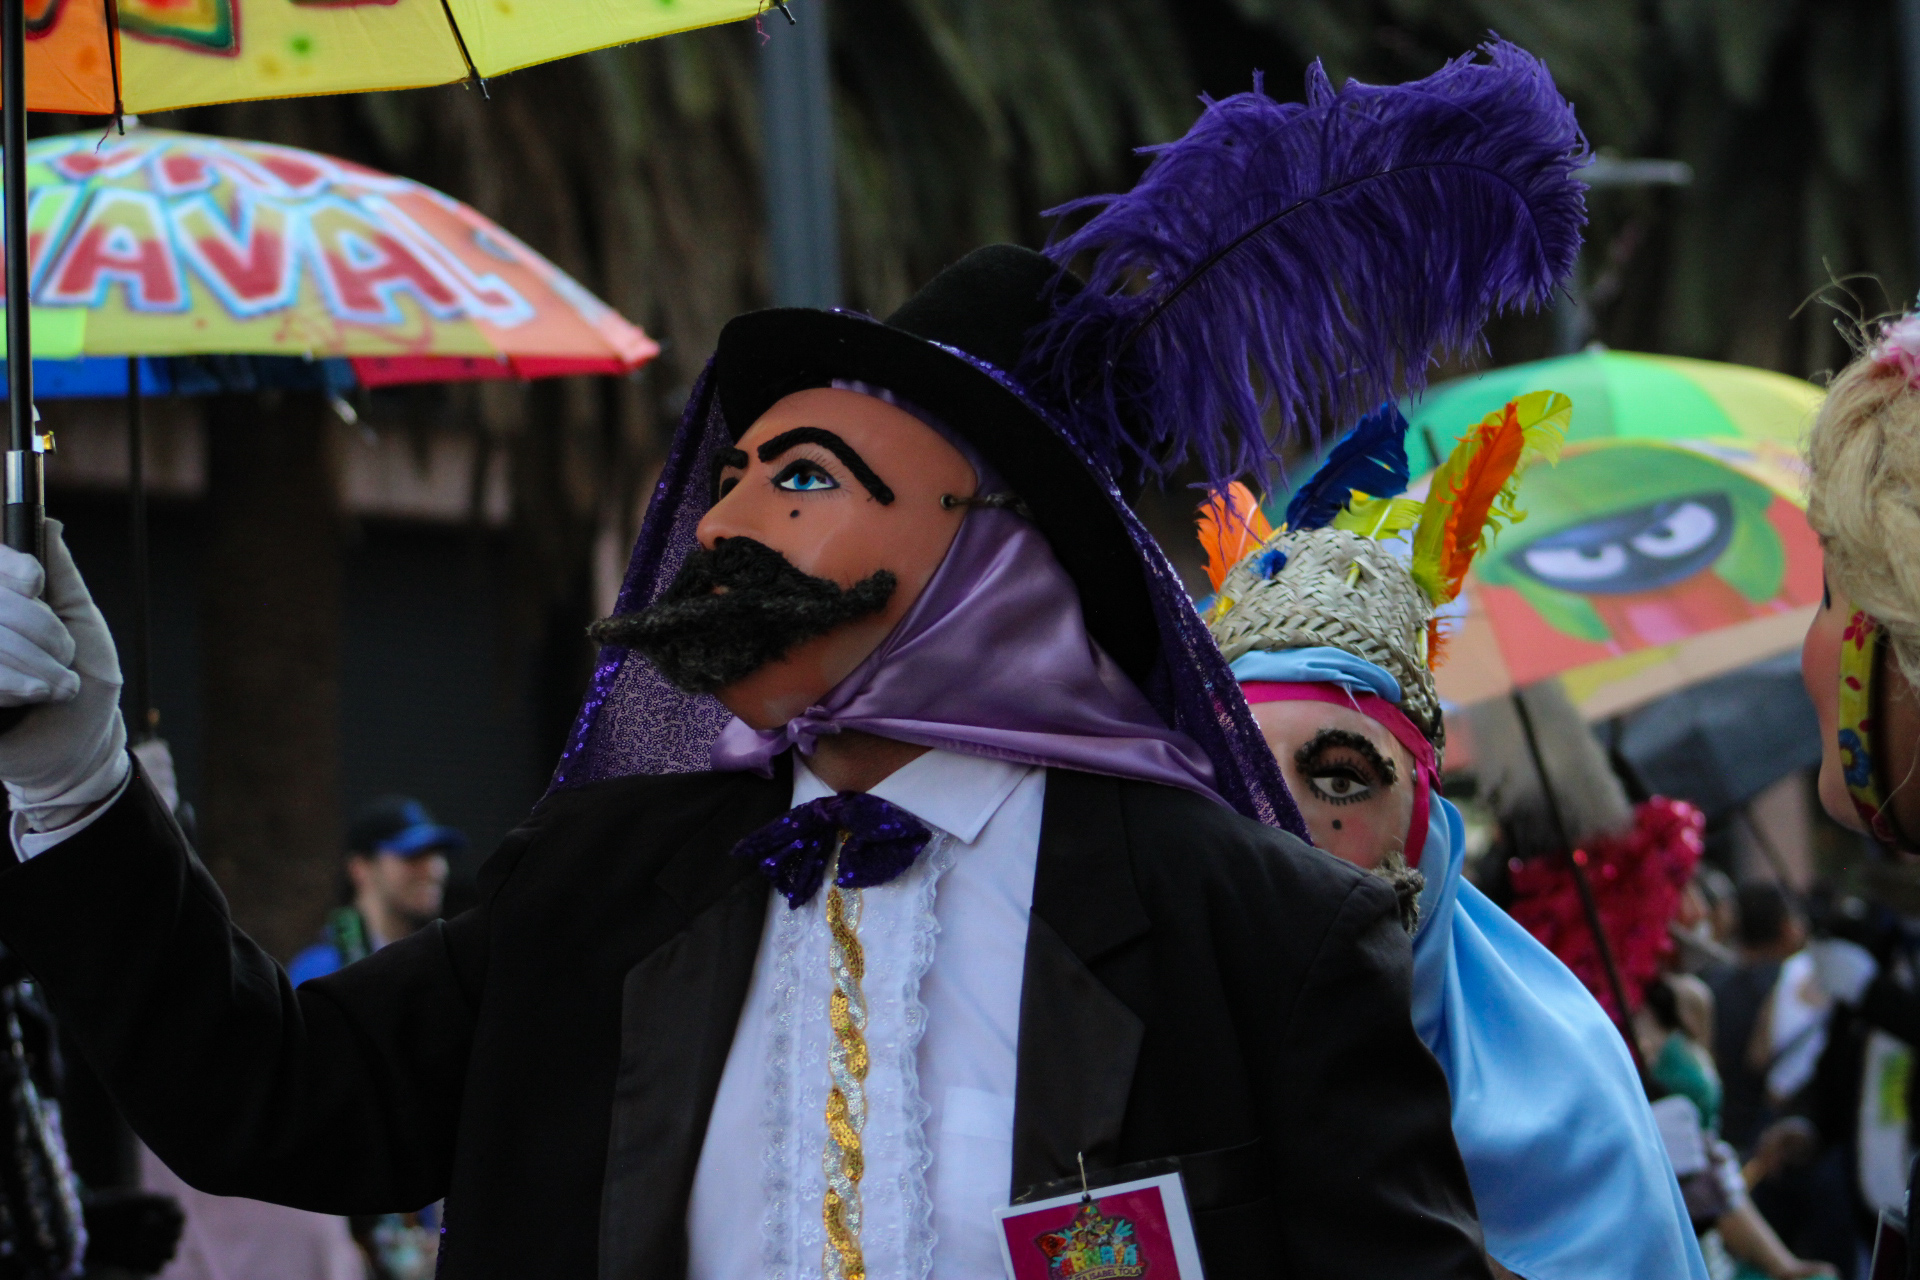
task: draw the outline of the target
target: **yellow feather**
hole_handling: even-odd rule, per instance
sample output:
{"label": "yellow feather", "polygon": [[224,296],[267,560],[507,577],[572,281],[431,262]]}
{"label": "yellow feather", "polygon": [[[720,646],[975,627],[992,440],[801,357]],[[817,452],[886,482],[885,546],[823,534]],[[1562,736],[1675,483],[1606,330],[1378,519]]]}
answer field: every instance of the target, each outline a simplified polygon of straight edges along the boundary
{"label": "yellow feather", "polygon": [[1374,498],[1354,490],[1352,501],[1331,520],[1332,527],[1349,531],[1374,540],[1385,540],[1393,538],[1415,526],[1424,506],[1419,500],[1402,497]]}

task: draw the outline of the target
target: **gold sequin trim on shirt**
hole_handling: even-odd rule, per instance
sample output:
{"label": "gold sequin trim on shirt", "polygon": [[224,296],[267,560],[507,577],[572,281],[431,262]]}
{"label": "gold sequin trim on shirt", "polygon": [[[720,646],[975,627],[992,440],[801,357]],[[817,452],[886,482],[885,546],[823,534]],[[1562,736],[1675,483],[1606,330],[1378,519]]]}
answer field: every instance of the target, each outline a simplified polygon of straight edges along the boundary
{"label": "gold sequin trim on shirt", "polygon": [[[860,1183],[864,1169],[862,1140],[867,1104],[864,1083],[871,1063],[864,1034],[867,1023],[867,1007],[862,988],[865,955],[857,934],[862,904],[861,890],[844,890],[831,883],[826,896],[826,913],[830,936],[829,959],[833,987],[829,1002],[829,1016],[834,1038],[827,1057],[831,1084],[825,1115],[827,1134],[823,1149],[823,1167],[827,1181],[822,1207],[826,1239],[823,1249],[823,1270],[826,1280],[866,1280],[865,1262],[860,1242],[861,1208]],[[826,872],[830,882],[836,868],[831,864]]]}

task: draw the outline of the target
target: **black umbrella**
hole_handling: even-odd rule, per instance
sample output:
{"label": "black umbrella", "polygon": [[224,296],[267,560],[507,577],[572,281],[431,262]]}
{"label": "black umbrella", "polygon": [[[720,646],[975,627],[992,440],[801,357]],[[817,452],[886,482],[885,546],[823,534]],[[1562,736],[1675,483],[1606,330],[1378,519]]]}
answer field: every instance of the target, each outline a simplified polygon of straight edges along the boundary
{"label": "black umbrella", "polygon": [[1775,657],[1678,692],[1622,717],[1603,737],[1627,761],[1647,791],[1685,799],[1713,817],[1735,810],[1782,778],[1817,765],[1822,757],[1818,721],[1800,675],[1798,652]]}

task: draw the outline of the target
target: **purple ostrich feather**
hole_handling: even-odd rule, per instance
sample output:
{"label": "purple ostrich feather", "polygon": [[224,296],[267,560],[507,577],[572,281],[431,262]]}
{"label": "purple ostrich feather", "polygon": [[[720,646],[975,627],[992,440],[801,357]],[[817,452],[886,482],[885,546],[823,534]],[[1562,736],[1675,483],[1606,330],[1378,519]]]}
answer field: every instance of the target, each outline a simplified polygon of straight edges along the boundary
{"label": "purple ostrich feather", "polygon": [[1184,138],[1156,148],[1143,179],[1129,193],[1081,199],[1049,212],[1099,211],[1047,250],[1061,264],[1093,254],[1088,288],[1061,300],[1053,318],[1035,332],[1023,374],[1055,402],[1073,405],[1071,430],[1105,467],[1164,477],[1190,457],[1213,483],[1270,476],[1280,457],[1261,424],[1271,410],[1291,434],[1316,434],[1323,421],[1347,422],[1380,401],[1421,389],[1434,357],[1470,350],[1486,320],[1501,309],[1541,305],[1575,264],[1585,220],[1584,186],[1574,175],[1591,157],[1585,138],[1542,61],[1495,37],[1422,81],[1383,87],[1349,81],[1337,91],[1318,62],[1308,70],[1305,103],[1281,103],[1267,96],[1257,76],[1254,90],[1212,102]]}

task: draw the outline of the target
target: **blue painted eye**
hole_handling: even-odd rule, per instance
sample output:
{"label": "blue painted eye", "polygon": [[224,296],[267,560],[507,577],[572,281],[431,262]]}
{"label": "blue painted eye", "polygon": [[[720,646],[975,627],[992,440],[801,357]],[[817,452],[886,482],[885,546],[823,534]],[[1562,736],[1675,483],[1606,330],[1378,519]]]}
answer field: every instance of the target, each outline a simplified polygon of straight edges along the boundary
{"label": "blue painted eye", "polygon": [[785,491],[803,493],[821,492],[840,488],[838,482],[826,471],[817,464],[808,461],[796,460],[781,470],[774,479],[775,486]]}

